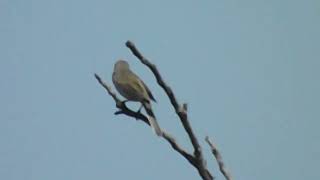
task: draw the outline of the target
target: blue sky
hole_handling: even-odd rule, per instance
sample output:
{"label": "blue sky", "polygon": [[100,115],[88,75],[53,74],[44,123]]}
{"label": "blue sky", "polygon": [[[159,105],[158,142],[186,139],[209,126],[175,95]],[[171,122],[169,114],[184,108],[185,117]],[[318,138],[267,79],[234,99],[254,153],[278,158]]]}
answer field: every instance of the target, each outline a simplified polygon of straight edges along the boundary
{"label": "blue sky", "polygon": [[[163,140],[156,138],[150,128],[125,116],[113,116],[116,109],[113,101],[93,78],[93,73],[97,73],[110,83],[113,64],[119,58],[127,59],[134,71],[148,84],[158,102],[154,107],[161,127],[172,133],[186,149],[192,148],[165,94],[157,85],[151,72],[136,60],[124,44],[126,40],[132,40],[145,55],[158,66],[164,78],[173,89],[180,101],[188,103],[190,120],[202,144],[210,168],[218,179],[223,179],[203,138],[208,134],[219,147],[228,168],[236,180],[250,180],[319,179],[320,147],[320,115],[319,110],[320,94],[319,72],[320,64],[320,1],[314,0],[299,1],[295,0],[191,1],[150,1],[144,0],[128,1],[94,0],[90,1],[68,0],[0,0],[0,7],[0,152],[0,180],[25,180],[150,179],[154,180],[171,179],[200,179],[196,171]],[[139,105],[129,104],[135,109]]]}

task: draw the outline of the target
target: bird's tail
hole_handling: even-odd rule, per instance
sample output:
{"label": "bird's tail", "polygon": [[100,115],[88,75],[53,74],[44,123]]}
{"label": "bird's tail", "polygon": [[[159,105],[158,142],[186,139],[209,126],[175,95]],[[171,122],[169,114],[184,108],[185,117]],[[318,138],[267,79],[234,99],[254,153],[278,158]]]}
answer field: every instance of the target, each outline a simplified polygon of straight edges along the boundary
{"label": "bird's tail", "polygon": [[157,136],[162,136],[162,131],[158,123],[152,110],[151,105],[149,102],[144,102],[143,105],[148,115],[147,118],[148,116],[148,120],[150,124],[150,125]]}

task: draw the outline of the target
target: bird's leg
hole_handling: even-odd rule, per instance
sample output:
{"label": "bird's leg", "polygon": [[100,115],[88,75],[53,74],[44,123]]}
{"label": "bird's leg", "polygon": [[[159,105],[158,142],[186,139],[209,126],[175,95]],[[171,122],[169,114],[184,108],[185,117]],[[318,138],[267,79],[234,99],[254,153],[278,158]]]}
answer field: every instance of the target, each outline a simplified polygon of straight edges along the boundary
{"label": "bird's leg", "polygon": [[141,110],[143,106],[141,103],[141,105],[137,112],[136,113],[140,114],[141,112]]}
{"label": "bird's leg", "polygon": [[123,103],[124,104],[130,100],[125,100],[120,103]]}

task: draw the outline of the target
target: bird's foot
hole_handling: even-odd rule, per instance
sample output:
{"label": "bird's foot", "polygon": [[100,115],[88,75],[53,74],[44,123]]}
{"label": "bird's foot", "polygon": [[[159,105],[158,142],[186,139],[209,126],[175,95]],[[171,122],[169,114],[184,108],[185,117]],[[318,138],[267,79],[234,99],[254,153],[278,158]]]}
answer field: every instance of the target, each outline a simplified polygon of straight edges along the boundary
{"label": "bird's foot", "polygon": [[141,112],[141,110],[143,106],[142,104],[136,113],[140,114]]}

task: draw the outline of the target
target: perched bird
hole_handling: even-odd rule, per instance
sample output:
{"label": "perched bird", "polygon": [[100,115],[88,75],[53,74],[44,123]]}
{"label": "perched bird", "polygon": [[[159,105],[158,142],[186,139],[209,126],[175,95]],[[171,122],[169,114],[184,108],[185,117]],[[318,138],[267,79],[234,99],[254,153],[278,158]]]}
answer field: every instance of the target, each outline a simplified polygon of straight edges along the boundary
{"label": "perched bird", "polygon": [[158,136],[161,136],[162,134],[160,127],[156,120],[152,110],[151,108],[151,104],[150,100],[156,101],[152,94],[150,90],[146,85],[136,74],[131,71],[128,62],[127,62],[123,60],[119,60],[115,63],[114,67],[114,71],[112,76],[112,80],[118,92],[129,101],[134,101],[139,102],[143,105],[139,108],[139,112],[143,106],[145,109],[148,115],[148,119],[150,124],[154,131]]}

